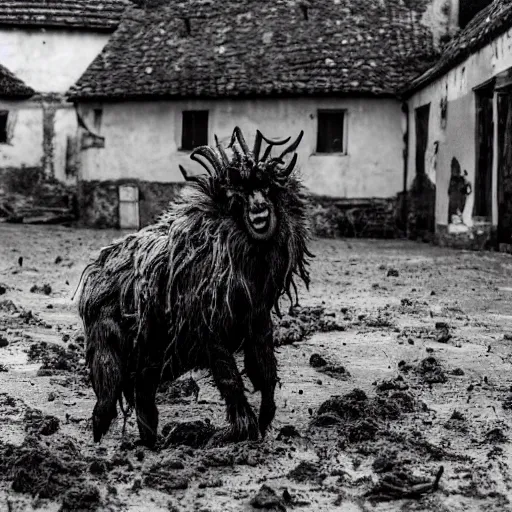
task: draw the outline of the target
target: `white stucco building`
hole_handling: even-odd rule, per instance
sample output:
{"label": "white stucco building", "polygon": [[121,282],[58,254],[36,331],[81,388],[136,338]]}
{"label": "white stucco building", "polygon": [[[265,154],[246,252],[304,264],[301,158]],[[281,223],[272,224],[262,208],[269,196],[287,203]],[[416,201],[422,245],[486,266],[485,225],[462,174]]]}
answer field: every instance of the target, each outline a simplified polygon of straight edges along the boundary
{"label": "white stucco building", "polygon": [[404,116],[397,92],[426,69],[434,56],[434,32],[438,39],[451,25],[452,12],[441,12],[438,0],[405,3],[400,0],[377,2],[370,0],[332,0],[309,5],[296,1],[256,2],[246,1],[165,3],[147,9],[130,8],[116,33],[68,94],[84,123],[81,136],[87,137],[80,154],[80,202],[87,225],[118,225],[119,186],[130,185],[138,190],[139,225],[148,224],[184,182],[177,166],[200,170],[190,158],[190,150],[197,144],[214,144],[214,134],[226,142],[237,124],[251,141],[257,128],[270,138],[295,137],[301,129],[306,133],[299,149],[299,161],[307,188],[316,195],[340,199],[393,199],[404,187]]}
{"label": "white stucco building", "polygon": [[[55,0],[49,1],[3,0],[0,4],[0,63],[34,91],[29,101],[12,103],[2,102],[0,116],[5,118],[10,130],[10,142],[0,141],[0,185],[4,191],[4,202],[7,194],[13,198],[12,184],[22,182],[29,174],[31,182],[56,181],[64,185],[72,186],[76,185],[76,141],[77,123],[76,112],[65,97],[66,91],[81,75],[106,44],[129,2],[124,0]],[[34,202],[32,197],[27,197],[24,206]]]}
{"label": "white stucco building", "polygon": [[[510,173],[512,157],[512,3],[505,0],[495,0],[482,10],[453,38],[434,67],[412,82],[405,92],[409,109],[409,154],[407,170],[407,183],[417,201],[422,204],[422,194],[433,195],[430,211],[418,211],[422,221],[441,243],[465,246],[479,246],[491,245],[508,251],[512,250],[512,179]],[[429,171],[435,153],[435,169]]]}

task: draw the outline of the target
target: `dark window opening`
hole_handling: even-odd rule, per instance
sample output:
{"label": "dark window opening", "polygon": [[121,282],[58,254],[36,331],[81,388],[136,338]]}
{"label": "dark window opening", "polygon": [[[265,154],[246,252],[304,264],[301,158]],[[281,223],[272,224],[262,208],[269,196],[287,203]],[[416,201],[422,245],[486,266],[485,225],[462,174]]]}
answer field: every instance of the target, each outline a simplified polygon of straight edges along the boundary
{"label": "dark window opening", "polygon": [[0,111],[0,143],[7,143],[8,141],[7,125],[8,121],[8,116],[9,112],[7,111]]}
{"label": "dark window opening", "polygon": [[338,110],[339,111],[318,111],[318,123],[317,146],[317,153],[344,153],[346,149],[344,140],[345,132],[345,116],[346,112]]}
{"label": "dark window opening", "polygon": [[459,4],[459,25],[461,29],[465,28],[468,24],[475,16],[479,12],[493,2],[490,0],[461,0]]}
{"label": "dark window opening", "polygon": [[98,134],[100,133],[102,121],[103,111],[102,109],[98,108],[99,109],[94,109],[94,122],[93,120],[95,133]]}
{"label": "dark window opening", "polygon": [[182,142],[181,149],[186,150],[192,150],[199,146],[206,145],[208,144],[208,111],[183,111],[182,126]]}
{"label": "dark window opening", "polygon": [[492,86],[476,91],[476,147],[477,155],[476,162],[474,210],[474,215],[490,219],[492,215],[492,185],[494,141],[493,102],[494,90],[492,85]]}

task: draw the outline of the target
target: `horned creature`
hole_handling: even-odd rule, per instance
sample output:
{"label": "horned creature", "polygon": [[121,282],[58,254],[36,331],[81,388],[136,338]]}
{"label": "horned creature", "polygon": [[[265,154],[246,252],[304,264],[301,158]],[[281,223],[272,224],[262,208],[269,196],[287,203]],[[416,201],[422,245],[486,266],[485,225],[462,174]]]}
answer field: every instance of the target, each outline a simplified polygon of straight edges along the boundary
{"label": "horned creature", "polygon": [[[285,295],[297,297],[297,277],[309,286],[309,260],[306,197],[295,168],[297,157],[296,151],[304,132],[276,158],[271,156],[272,147],[286,145],[290,140],[270,140],[257,131],[254,147],[250,150],[240,129],[235,127],[228,149],[224,148],[215,136],[216,147],[200,146],[190,156],[207,170],[207,174],[190,175],[180,166],[183,176],[189,183],[178,200],[155,223],[102,249],[97,259],[83,271],[79,301],[79,313],[83,321],[86,335],[86,360],[97,399],[92,416],[94,441],[99,441],[107,432],[123,401],[135,408],[141,443],[153,448],[157,438],[158,414],[155,399],[159,382],[173,380],[192,369],[208,369],[226,405],[229,426],[216,434],[218,442],[249,440],[264,436],[274,417],[276,409],[274,397],[278,377],[273,337],[272,309],[279,315],[279,298]],[[246,373],[255,390],[262,392],[258,419],[247,401],[244,384],[233,356],[243,350]],[[286,165],[284,157],[292,154]],[[264,143],[268,146],[260,157]]]}

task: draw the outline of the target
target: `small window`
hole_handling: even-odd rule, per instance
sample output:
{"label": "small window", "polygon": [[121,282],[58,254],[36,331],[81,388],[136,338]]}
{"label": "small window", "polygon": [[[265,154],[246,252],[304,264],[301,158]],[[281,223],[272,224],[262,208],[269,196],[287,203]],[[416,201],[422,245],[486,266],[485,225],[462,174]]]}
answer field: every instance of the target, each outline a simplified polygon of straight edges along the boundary
{"label": "small window", "polygon": [[182,144],[181,149],[186,150],[192,150],[199,146],[207,145],[208,141],[208,111],[183,111],[182,136]]}
{"label": "small window", "polygon": [[345,134],[345,123],[346,111],[340,110],[318,111],[318,126],[317,149],[317,153],[346,153]]}
{"label": "small window", "polygon": [[7,131],[8,117],[9,112],[7,111],[0,111],[0,143],[7,143],[8,141],[8,135]]}
{"label": "small window", "polygon": [[96,134],[99,134],[101,130],[103,111],[101,108],[96,108],[98,109],[94,109],[94,129]]}

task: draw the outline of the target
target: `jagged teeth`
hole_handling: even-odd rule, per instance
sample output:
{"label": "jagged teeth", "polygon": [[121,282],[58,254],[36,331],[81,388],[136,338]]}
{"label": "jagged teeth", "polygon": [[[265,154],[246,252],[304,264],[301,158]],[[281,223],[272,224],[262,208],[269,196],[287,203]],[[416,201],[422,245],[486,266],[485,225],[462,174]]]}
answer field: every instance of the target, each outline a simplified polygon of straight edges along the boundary
{"label": "jagged teeth", "polygon": [[267,223],[268,218],[270,214],[269,210],[264,210],[264,211],[257,213],[249,213],[249,218],[251,222],[256,229],[260,229],[265,227]]}

